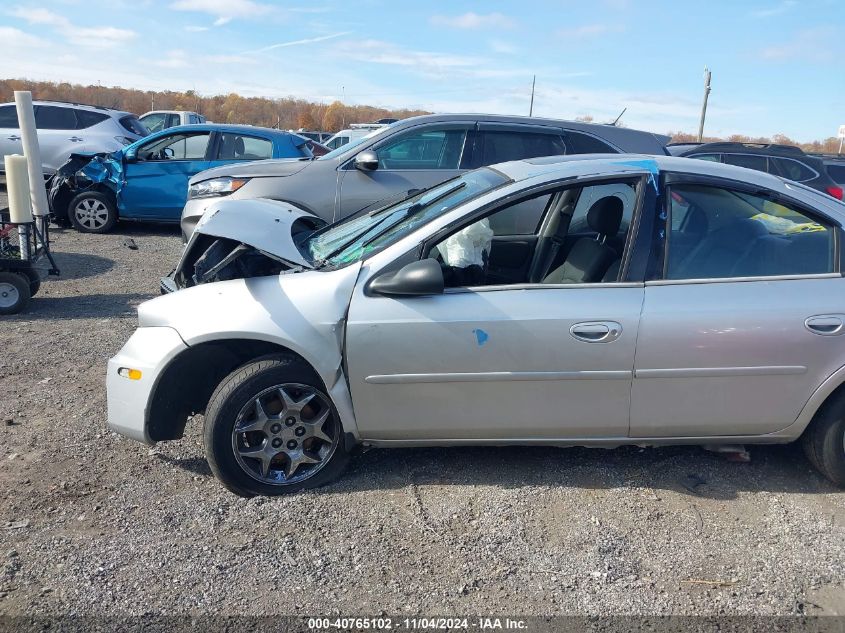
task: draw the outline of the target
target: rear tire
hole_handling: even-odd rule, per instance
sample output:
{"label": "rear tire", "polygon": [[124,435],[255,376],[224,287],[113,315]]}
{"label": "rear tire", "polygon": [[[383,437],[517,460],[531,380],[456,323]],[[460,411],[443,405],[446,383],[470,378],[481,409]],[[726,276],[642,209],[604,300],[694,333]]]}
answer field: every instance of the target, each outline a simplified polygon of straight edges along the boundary
{"label": "rear tire", "polygon": [[841,487],[845,487],[845,398],[839,397],[824,404],[802,436],[802,444],[809,461],[819,472],[832,482]]}
{"label": "rear tire", "polygon": [[33,297],[37,294],[41,286],[41,279],[37,272],[33,271],[26,271],[25,274],[28,279],[29,283],[30,292],[30,296]]}
{"label": "rear tire", "polygon": [[118,216],[114,198],[98,191],[88,191],[79,194],[72,199],[68,206],[68,218],[76,230],[81,232],[102,234],[111,231],[117,222]]}
{"label": "rear tire", "polygon": [[212,395],[205,414],[204,439],[206,457],[213,473],[228,490],[245,497],[260,495],[272,496],[292,493],[326,484],[337,477],[348,461],[340,419],[318,376],[305,362],[292,355],[279,354],[258,359],[237,369],[223,380]]}
{"label": "rear tire", "polygon": [[29,279],[25,275],[11,272],[0,272],[0,315],[7,315],[16,314],[25,309],[31,299]]}

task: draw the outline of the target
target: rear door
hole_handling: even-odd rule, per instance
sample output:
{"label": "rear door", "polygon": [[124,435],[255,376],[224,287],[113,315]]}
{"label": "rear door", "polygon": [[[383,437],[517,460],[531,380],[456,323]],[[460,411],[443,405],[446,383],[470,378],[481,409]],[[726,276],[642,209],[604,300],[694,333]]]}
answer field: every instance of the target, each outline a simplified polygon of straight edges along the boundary
{"label": "rear door", "polygon": [[379,154],[379,167],[372,171],[357,170],[352,159],[342,166],[338,174],[340,182],[339,202],[335,210],[335,220],[348,216],[366,207],[385,204],[392,200],[398,200],[419,190],[426,189],[458,175],[467,168],[464,158],[466,140],[476,123],[470,121],[457,123],[435,123],[415,127],[398,133],[376,144],[371,148]]}
{"label": "rear door", "polygon": [[839,253],[841,230],[831,220],[804,205],[771,196],[759,187],[747,188],[732,181],[678,177],[669,181],[665,242],[662,249],[662,279],[647,281],[638,341],[632,394],[630,435],[636,438],[756,435],[776,432],[792,424],[816,387],[845,362],[845,281],[840,274]]}
{"label": "rear door", "polygon": [[45,173],[54,173],[58,167],[64,163],[72,152],[82,149],[85,138],[85,130],[76,130],[78,126],[74,108],[69,107],[38,105],[35,109],[35,118],[42,161]]}
{"label": "rear door", "polygon": [[[22,154],[22,149],[21,134],[18,122],[16,107],[13,103],[12,105],[8,105],[0,106],[0,161],[5,155],[14,154]],[[0,163],[0,170],[4,170],[4,166]]]}
{"label": "rear door", "polygon": [[176,132],[152,139],[138,147],[135,162],[125,163],[125,181],[118,200],[120,215],[124,217],[153,219],[165,221],[178,221],[187,198],[188,181],[191,176],[207,168],[210,162],[211,142],[211,132],[206,130]]}

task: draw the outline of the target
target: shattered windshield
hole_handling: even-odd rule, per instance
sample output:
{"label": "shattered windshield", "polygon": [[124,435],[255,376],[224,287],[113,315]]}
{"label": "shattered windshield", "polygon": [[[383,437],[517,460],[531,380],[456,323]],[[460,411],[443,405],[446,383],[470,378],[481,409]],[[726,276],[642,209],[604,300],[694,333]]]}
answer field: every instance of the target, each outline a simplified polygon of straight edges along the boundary
{"label": "shattered windshield", "polygon": [[363,257],[394,243],[414,230],[469,200],[509,182],[503,174],[490,168],[483,168],[448,181],[393,205],[359,216],[340,221],[311,234],[300,246],[300,250],[319,267],[341,266],[358,261]]}

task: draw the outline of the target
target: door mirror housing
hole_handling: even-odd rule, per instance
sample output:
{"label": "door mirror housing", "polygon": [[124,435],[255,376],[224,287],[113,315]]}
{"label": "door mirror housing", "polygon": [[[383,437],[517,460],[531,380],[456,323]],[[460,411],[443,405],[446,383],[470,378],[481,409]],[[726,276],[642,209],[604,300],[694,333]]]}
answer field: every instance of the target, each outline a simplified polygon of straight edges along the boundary
{"label": "door mirror housing", "polygon": [[368,149],[357,154],[354,160],[354,168],[364,171],[373,171],[378,169],[379,163],[378,154],[374,151]]}
{"label": "door mirror housing", "polygon": [[136,148],[127,149],[124,153],[124,161],[127,163],[133,163],[137,162],[137,157]]}
{"label": "door mirror housing", "polygon": [[375,278],[370,284],[369,289],[372,293],[387,296],[403,297],[442,294],[444,290],[444,279],[440,263],[433,259],[430,258],[408,263],[397,271],[385,273]]}

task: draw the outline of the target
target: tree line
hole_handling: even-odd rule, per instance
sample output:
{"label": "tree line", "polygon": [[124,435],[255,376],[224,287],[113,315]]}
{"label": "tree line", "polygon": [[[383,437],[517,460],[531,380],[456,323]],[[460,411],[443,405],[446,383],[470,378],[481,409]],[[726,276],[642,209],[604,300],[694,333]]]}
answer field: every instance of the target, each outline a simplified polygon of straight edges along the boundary
{"label": "tree line", "polygon": [[[272,99],[264,97],[243,97],[235,93],[225,95],[203,96],[194,91],[146,91],[116,87],[12,79],[0,80],[0,102],[12,101],[14,90],[30,90],[34,99],[74,102],[108,107],[141,114],[150,110],[171,110],[194,111],[203,115],[210,121],[221,123],[238,123],[282,129],[304,129],[335,132],[353,123],[371,122],[383,118],[404,118],[429,113],[423,110],[402,109],[394,110],[365,105],[348,105],[337,101],[327,104],[289,97]],[[832,137],[807,143],[800,143],[782,134],[777,134],[771,137],[754,137],[743,135],[733,135],[726,138],[704,137],[705,142],[724,141],[797,145],[807,152],[836,153],[839,147],[839,139]],[[697,138],[694,134],[678,131],[668,133],[674,142],[694,142]],[[592,116],[579,116],[577,120],[592,121]]]}
{"label": "tree line", "polygon": [[25,80],[9,79],[0,81],[0,102],[12,101],[14,90],[31,90],[34,99],[72,102],[107,107],[139,114],[152,110],[171,110],[194,111],[217,123],[236,123],[283,129],[304,129],[335,132],[353,123],[371,122],[384,118],[404,118],[429,113],[422,110],[401,109],[395,110],[365,105],[347,105],[338,101],[328,104],[290,97],[273,99],[262,97],[243,97],[237,94],[203,96],[194,91],[145,91],[127,88]]}

